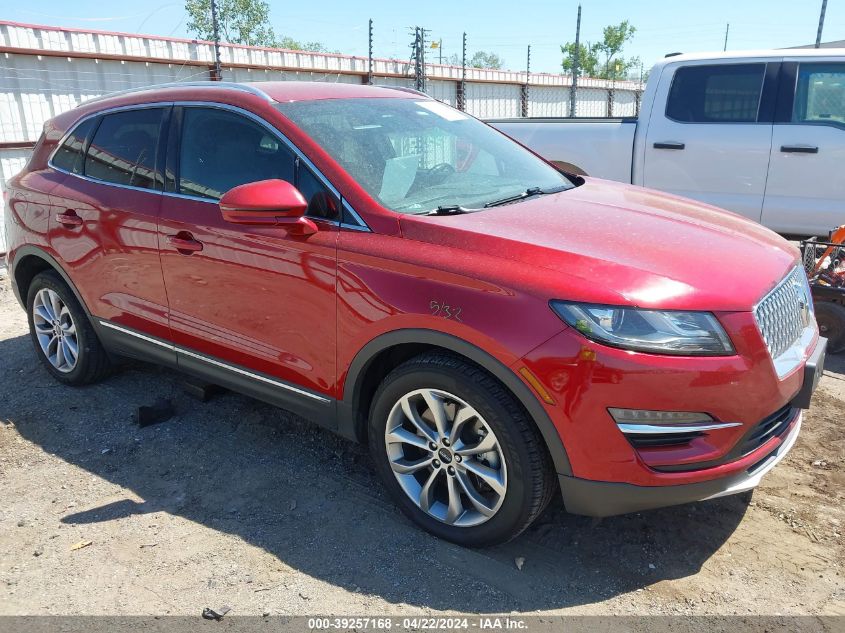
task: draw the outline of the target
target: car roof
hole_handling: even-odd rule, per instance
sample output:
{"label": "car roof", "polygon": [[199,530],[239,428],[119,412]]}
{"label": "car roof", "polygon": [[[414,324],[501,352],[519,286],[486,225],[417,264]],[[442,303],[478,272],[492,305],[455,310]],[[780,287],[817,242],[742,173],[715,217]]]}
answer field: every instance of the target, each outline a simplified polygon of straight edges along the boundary
{"label": "car roof", "polygon": [[235,93],[257,96],[267,101],[283,103],[290,102],[333,99],[368,98],[405,98],[430,99],[424,93],[401,86],[381,86],[361,84],[352,84],[337,82],[293,81],[244,82],[192,81],[145,86],[108,94],[86,101],[86,105],[112,100],[136,99],[140,102],[152,99],[166,99],[177,93],[183,98],[187,91],[195,98],[200,92],[203,98],[211,100],[222,95]]}
{"label": "car roof", "polygon": [[275,101],[282,102],[290,102],[308,100],[362,98],[408,98],[413,96],[429,98],[422,93],[414,91],[409,88],[360,84],[352,84],[336,82],[329,83],[322,81],[272,81],[268,82],[255,82],[240,84],[262,91]]}

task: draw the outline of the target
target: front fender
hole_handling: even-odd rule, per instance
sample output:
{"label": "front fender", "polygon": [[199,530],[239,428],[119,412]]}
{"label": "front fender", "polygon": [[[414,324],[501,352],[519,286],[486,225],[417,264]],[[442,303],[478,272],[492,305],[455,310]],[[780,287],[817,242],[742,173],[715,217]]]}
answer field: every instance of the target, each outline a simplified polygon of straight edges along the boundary
{"label": "front fender", "polygon": [[407,344],[419,344],[441,348],[462,356],[482,367],[505,385],[523,406],[535,422],[542,436],[558,474],[571,475],[571,468],[567,454],[556,428],[535,394],[523,380],[507,365],[486,351],[460,338],[440,331],[418,328],[406,328],[387,332],[373,339],[356,354],[350,366],[343,384],[342,397],[338,402],[341,433],[351,437],[357,435],[355,427],[361,389],[368,370],[380,353],[392,347]]}

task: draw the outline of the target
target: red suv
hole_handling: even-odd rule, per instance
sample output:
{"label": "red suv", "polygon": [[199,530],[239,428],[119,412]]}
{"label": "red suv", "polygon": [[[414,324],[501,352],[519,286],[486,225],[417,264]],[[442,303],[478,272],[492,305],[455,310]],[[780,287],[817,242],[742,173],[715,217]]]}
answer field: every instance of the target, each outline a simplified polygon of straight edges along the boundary
{"label": "red suv", "polygon": [[36,353],[54,378],[71,385],[86,384],[106,376],[115,358],[126,356],[153,361],[292,410],[370,447],[376,468],[399,506],[419,525],[439,536],[471,547],[501,542],[519,534],[539,515],[559,486],[568,511],[601,517],[750,490],[792,447],[824,361],[825,340],[819,337],[797,249],[758,224],[699,203],[639,188],[568,175],[473,117],[412,91],[379,87],[286,82],[257,84],[202,83],[154,87],[89,102],[48,122],[26,169],[9,183],[7,225],[11,279],[28,317]]}

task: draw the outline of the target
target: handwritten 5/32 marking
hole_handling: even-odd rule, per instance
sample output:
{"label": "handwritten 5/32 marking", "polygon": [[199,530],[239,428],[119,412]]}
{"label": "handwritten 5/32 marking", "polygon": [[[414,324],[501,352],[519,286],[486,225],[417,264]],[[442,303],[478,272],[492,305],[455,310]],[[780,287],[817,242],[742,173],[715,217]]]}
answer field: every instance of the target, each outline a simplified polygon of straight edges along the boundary
{"label": "handwritten 5/32 marking", "polygon": [[447,303],[436,300],[432,300],[430,303],[430,308],[432,316],[439,316],[448,319],[463,322],[461,317],[462,311],[462,307],[452,306]]}

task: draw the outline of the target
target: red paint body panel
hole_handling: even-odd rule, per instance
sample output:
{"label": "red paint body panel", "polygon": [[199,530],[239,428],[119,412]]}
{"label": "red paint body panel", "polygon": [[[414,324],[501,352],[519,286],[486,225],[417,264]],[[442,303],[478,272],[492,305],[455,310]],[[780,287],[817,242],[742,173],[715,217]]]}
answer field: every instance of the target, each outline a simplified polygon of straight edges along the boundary
{"label": "red paint body panel", "polygon": [[[527,384],[519,369],[528,368],[553,398],[555,405],[540,403],[562,439],[575,478],[658,486],[704,481],[742,471],[781,442],[776,438],[740,460],[687,472],[661,472],[657,469],[723,458],[750,427],[788,403],[803,385],[802,367],[780,380],[752,315],[753,306],[797,264],[798,250],[762,226],[696,202],[634,187],[590,179],[575,189],[465,215],[424,217],[401,215],[380,206],[320,147],[262,97],[241,89],[176,87],[122,95],[85,105],[49,121],[27,169],[10,181],[8,234],[11,262],[22,245],[38,247],[57,260],[95,316],[211,357],[270,376],[333,399],[348,396],[350,367],[362,348],[382,334],[410,329],[434,330],[461,339],[492,356]],[[227,223],[214,202],[116,187],[51,170],[46,162],[65,132],[86,114],[124,105],[181,102],[220,102],[250,111],[280,131],[322,172],[369,226],[370,232],[352,230],[327,221],[316,221],[317,233],[297,236],[279,227]],[[735,347],[736,355],[723,357],[676,357],[629,352],[593,343],[565,324],[548,306],[553,299],[715,313]],[[607,412],[608,407],[706,412],[718,420],[742,425],[716,431],[681,447],[635,451]],[[276,101],[366,97],[424,99],[398,90],[336,84],[282,82],[259,84]],[[76,228],[58,224],[53,217],[71,208],[83,221]],[[199,244],[194,250],[176,249],[170,237]]]}
{"label": "red paint body panel", "polygon": [[[169,299],[172,338],[175,344],[300,385],[331,396],[335,395],[335,350],[336,340],[335,291],[337,229],[323,222],[321,231],[306,238],[293,236],[275,227],[242,226],[225,222],[216,203],[175,197],[164,197],[159,239],[161,268]],[[186,232],[203,246],[202,251],[191,254],[181,253],[168,243],[166,237]]]}
{"label": "red paint body panel", "polygon": [[[162,196],[152,191],[134,191],[67,175],[51,193],[50,246],[76,284],[89,310],[97,316],[151,335],[166,339],[170,336],[167,295],[162,277],[157,238],[157,226]],[[66,227],[55,220],[55,215],[72,210],[82,221],[82,225]]]}

